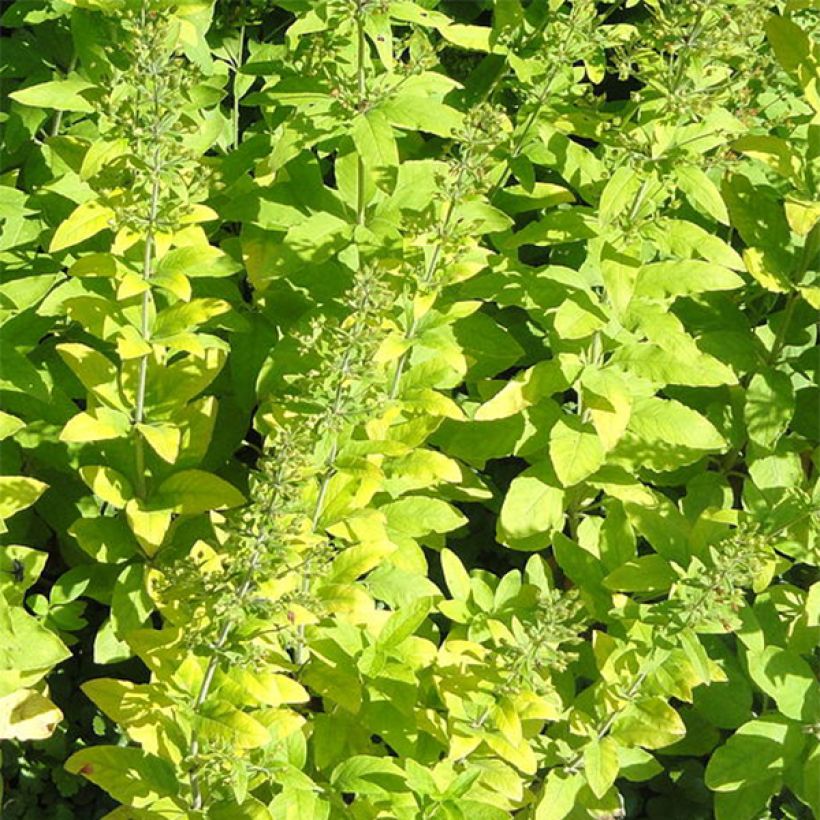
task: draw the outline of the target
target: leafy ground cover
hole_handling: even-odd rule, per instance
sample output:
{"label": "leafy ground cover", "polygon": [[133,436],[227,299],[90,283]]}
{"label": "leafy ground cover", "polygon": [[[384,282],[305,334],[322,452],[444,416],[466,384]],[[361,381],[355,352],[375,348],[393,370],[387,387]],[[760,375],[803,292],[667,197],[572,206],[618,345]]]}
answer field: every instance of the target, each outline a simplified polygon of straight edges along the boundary
{"label": "leafy ground cover", "polygon": [[585,818],[804,818],[820,816],[819,561],[820,400],[817,310],[820,306],[820,10],[814,0],[230,0],[13,0],[2,11],[3,150],[0,183],[0,740],[3,818],[219,819],[578,820]]}

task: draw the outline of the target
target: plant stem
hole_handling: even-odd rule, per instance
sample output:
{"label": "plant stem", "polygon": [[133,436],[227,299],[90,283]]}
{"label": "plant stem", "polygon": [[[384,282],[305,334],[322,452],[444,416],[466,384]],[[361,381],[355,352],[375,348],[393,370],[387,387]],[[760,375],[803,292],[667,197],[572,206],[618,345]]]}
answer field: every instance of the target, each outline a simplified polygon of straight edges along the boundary
{"label": "plant stem", "polygon": [[[160,176],[162,169],[162,157],[159,131],[161,118],[160,106],[159,77],[154,77],[152,93],[153,97],[154,118],[152,126],[152,134],[154,146],[152,157],[152,185],[146,224],[142,271],[143,280],[148,283],[151,278],[155,246],[155,236],[160,190]],[[138,493],[143,499],[146,495],[144,439],[136,427],[144,421],[148,362],[151,352],[140,357],[134,418],[136,474]],[[141,315],[141,332],[143,340],[148,344],[150,329],[149,325],[150,305],[150,287],[146,287],[142,294]]]}
{"label": "plant stem", "polygon": [[[363,12],[361,0],[359,0],[355,18],[357,41],[357,65],[356,69],[359,112],[362,116],[367,103],[367,95],[365,71],[366,44],[363,20]],[[357,199],[356,220],[358,225],[364,225],[366,205],[366,169],[362,155],[357,153]]]}
{"label": "plant stem", "polygon": [[[51,138],[58,135],[61,127],[64,112],[61,110],[56,110],[50,133]],[[67,69],[66,76],[70,75],[75,70],[77,63],[77,58],[75,54],[72,58]]]}
{"label": "plant stem", "polygon": [[[216,642],[213,646],[213,653],[210,658],[199,690],[194,702],[193,710],[196,714],[205,702],[208,696],[217,670],[219,666],[219,653],[228,641],[235,625],[234,620],[229,618],[223,623]],[[237,594],[237,600],[240,605],[251,589],[253,576],[262,548],[261,542],[252,555],[244,577]],[[191,791],[191,806],[194,811],[202,810],[202,794],[198,771],[195,764],[191,770],[189,776]],[[192,736],[190,746],[190,757],[195,758],[199,751],[199,737],[196,727],[192,731]]]}
{"label": "plant stem", "polygon": [[[355,18],[357,41],[357,66],[356,71],[359,109],[363,110],[367,102],[367,94],[365,68],[366,44],[363,21],[363,7],[359,0]],[[329,483],[335,473],[334,467],[339,445],[338,435],[334,434],[330,451],[326,459],[311,519],[313,531],[317,529],[323,510]],[[344,385],[351,366],[353,350],[348,346],[341,363],[339,377],[330,413],[332,419],[336,418],[340,413],[344,392]],[[366,207],[365,193],[366,171],[363,159],[359,154],[357,158],[357,206],[356,221],[358,225],[365,225]],[[297,629],[297,638],[294,650],[294,662],[298,667],[304,663],[305,626],[301,623]],[[306,596],[310,589],[310,561],[306,561],[302,575],[300,590]],[[357,316],[355,328],[359,328],[360,317]]]}
{"label": "plant stem", "polygon": [[641,183],[640,187],[636,194],[635,198],[629,212],[627,219],[630,223],[634,220],[642,204],[649,186],[649,180],[645,179]]}
{"label": "plant stem", "polygon": [[787,331],[792,320],[796,306],[799,300],[799,294],[793,291],[789,296],[784,312],[783,320],[775,338],[768,360],[769,365],[775,364],[785,344]]}
{"label": "plant stem", "polygon": [[[317,529],[324,507],[326,496],[330,481],[335,473],[335,463],[338,453],[339,440],[338,434],[334,434],[330,451],[325,461],[324,467],[311,519],[312,531]],[[331,419],[335,419],[340,413],[343,399],[345,379],[349,373],[352,357],[352,347],[347,348],[340,367],[340,373],[330,413]],[[294,663],[299,667],[304,663],[305,627],[301,623],[297,628],[297,637],[294,649]],[[310,590],[310,559],[304,563],[300,587],[301,595],[307,595]]]}
{"label": "plant stem", "polygon": [[[420,281],[422,287],[429,286],[436,272],[441,254],[458,200],[460,198],[464,175],[466,170],[466,163],[462,163],[450,197],[445,204],[445,211],[438,231],[439,239],[434,247],[429,261]],[[392,400],[396,398],[403,373],[409,358],[409,350],[401,354],[394,373],[388,397]],[[412,315],[404,338],[409,341],[413,339],[418,326],[415,316]]]}
{"label": "plant stem", "polygon": [[[517,138],[512,151],[503,163],[501,175],[486,195],[490,202],[505,182],[510,171],[510,164],[520,153],[530,129],[537,118],[539,112],[547,98],[547,93],[557,70],[557,63],[551,74],[546,80],[533,109],[530,113],[521,132]],[[443,245],[446,240],[455,207],[461,194],[461,185],[466,165],[462,164],[453,192],[445,207],[444,215],[438,231],[439,239],[433,250],[429,263],[421,281],[426,285],[431,282],[437,268]],[[401,354],[394,373],[389,394],[391,400],[397,397],[401,379],[409,357],[409,350]],[[505,72],[499,72],[484,93],[482,100],[489,99]],[[409,341],[414,337],[417,327],[417,321],[412,317],[404,338]],[[540,29],[532,35],[532,40],[542,29]]]}
{"label": "plant stem", "polygon": [[[639,692],[649,674],[654,671],[653,667],[659,666],[663,659],[654,659],[654,654],[657,648],[652,646],[652,651],[645,663],[644,668],[638,675],[623,698],[624,704],[611,713],[596,732],[595,742],[600,741],[607,735],[617,719]],[[689,629],[709,596],[713,593],[714,589],[719,588],[734,567],[734,563],[730,563],[723,571],[717,582],[711,585],[690,605],[687,617],[680,629],[676,630],[676,633]],[[570,774],[578,771],[583,761],[585,745],[572,761],[564,767]]]}
{"label": "plant stem", "polygon": [[[194,704],[194,711],[200,710],[207,698],[219,665],[219,653],[227,642],[235,626],[234,619],[227,619],[221,628]],[[330,481],[335,472],[334,468],[339,446],[338,435],[334,435],[330,451],[326,459],[311,519],[312,529],[316,530],[322,513]],[[356,18],[358,49],[357,82],[361,106],[366,102],[366,87],[364,71],[365,41],[360,5]],[[339,376],[330,413],[332,419],[339,415],[343,399],[345,380],[349,372],[352,361],[353,350],[349,347],[346,351],[339,369]],[[237,593],[238,603],[242,603],[250,590],[253,582],[253,575],[264,546],[264,541],[260,541],[252,556],[247,570]],[[358,181],[357,224],[365,224],[364,178],[365,172],[363,160],[358,158]],[[190,772],[191,805],[194,810],[202,809],[202,795],[198,772],[195,766]],[[304,662],[304,624],[297,627],[297,641],[294,651],[294,662],[298,667]],[[301,591],[305,595],[310,590],[310,558],[303,563]],[[195,730],[190,745],[190,756],[195,757],[199,751],[199,739]],[[244,35],[243,25],[240,44]],[[271,508],[269,515],[274,514]]]}
{"label": "plant stem", "polygon": [[244,46],[246,30],[244,22],[240,27],[239,36],[238,51],[234,68],[233,97],[233,147],[235,151],[239,147],[240,138],[239,103],[238,85],[239,71],[242,65],[244,53]]}

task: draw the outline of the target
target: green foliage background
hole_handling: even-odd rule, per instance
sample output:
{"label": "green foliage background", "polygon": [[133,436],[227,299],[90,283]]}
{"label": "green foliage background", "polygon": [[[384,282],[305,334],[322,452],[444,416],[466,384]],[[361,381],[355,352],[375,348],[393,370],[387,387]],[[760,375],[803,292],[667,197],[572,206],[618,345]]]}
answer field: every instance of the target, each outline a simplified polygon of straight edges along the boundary
{"label": "green foliage background", "polygon": [[820,396],[817,311],[820,306],[820,9],[814,0],[237,0],[13,0],[3,8],[0,210],[0,732],[2,817],[130,819],[523,818],[799,818],[820,816],[820,691],[817,686]]}

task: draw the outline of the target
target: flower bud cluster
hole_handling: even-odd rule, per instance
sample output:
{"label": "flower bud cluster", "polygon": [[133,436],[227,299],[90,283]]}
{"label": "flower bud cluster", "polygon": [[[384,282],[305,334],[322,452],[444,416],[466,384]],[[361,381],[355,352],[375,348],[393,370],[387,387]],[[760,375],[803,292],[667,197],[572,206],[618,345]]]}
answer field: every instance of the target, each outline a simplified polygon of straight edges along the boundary
{"label": "flower bud cluster", "polygon": [[[116,40],[119,53],[111,63],[124,65],[110,79],[110,90],[103,104],[100,126],[106,140],[126,146],[101,171],[99,180],[107,191],[119,225],[140,232],[150,230],[171,231],[178,227],[191,202],[201,199],[207,190],[208,178],[199,159],[188,146],[198,127],[190,98],[192,89],[199,78],[198,71],[179,51],[179,23],[158,0],[150,0],[138,8],[124,11],[117,21],[122,33]],[[145,207],[150,201],[156,204],[150,210]]]}

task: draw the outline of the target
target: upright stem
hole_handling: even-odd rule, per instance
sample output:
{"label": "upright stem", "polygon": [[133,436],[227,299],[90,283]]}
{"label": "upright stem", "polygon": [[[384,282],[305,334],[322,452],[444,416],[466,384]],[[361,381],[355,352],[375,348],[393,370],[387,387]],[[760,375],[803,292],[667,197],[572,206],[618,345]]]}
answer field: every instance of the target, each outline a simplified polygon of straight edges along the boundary
{"label": "upright stem", "polygon": [[795,309],[799,300],[799,296],[798,292],[794,292],[789,295],[784,312],[784,317],[776,336],[770,353],[768,359],[770,365],[776,364],[777,360],[785,345],[787,333],[793,317]]}
{"label": "upright stem", "polygon": [[[546,80],[533,108],[529,115],[521,132],[516,139],[513,149],[503,164],[501,176],[489,190],[487,197],[490,202],[506,181],[510,168],[510,164],[520,153],[530,130],[546,100],[548,91],[557,70],[557,65]],[[461,188],[465,167],[463,163],[450,198],[446,204],[441,224],[438,231],[439,239],[434,248],[428,265],[421,280],[424,285],[429,285],[435,274],[444,244],[447,238],[454,211],[461,194]],[[394,373],[389,394],[390,399],[395,399],[398,394],[401,379],[409,358],[409,350],[401,354]],[[484,93],[483,100],[489,99],[504,73],[500,71]],[[412,316],[404,338],[409,341],[414,337],[418,322]],[[540,32],[541,28],[533,36]]]}
{"label": "upright stem", "polygon": [[239,147],[240,138],[239,105],[238,83],[239,71],[242,65],[244,53],[244,47],[246,28],[244,22],[240,27],[239,35],[238,52],[234,68],[233,99],[233,147],[235,151]]}
{"label": "upright stem", "polygon": [[[357,41],[357,66],[356,70],[358,98],[358,108],[362,115],[367,104],[367,95],[365,71],[366,42],[365,37],[361,0],[359,0],[355,18]],[[364,225],[366,206],[366,170],[363,158],[359,153],[357,159],[357,202],[356,217],[358,225]]]}
{"label": "upright stem", "polygon": [[[639,693],[648,676],[660,663],[663,659],[657,660],[653,657],[658,647],[653,647],[651,652],[644,664],[644,668],[636,677],[622,699],[622,704],[609,715],[596,731],[595,740],[600,741],[608,734],[617,719]],[[722,573],[716,584],[711,585],[700,594],[690,607],[685,621],[677,633],[691,628],[707,599],[714,591],[726,579],[734,564],[730,564]],[[575,772],[582,768],[585,745],[570,763],[566,764],[563,768],[570,773]]]}
{"label": "upright stem", "polygon": [[[160,122],[159,79],[154,76],[153,89],[154,119],[152,130],[154,145],[152,160],[152,186],[146,225],[142,272],[143,278],[147,284],[151,277],[155,246],[155,234],[158,211],[162,162],[159,127]],[[151,353],[147,353],[140,360],[139,365],[136,400],[134,418],[137,483],[139,495],[144,498],[146,494],[144,441],[142,435],[135,427],[144,421],[148,362]],[[147,343],[149,336],[150,288],[146,288],[142,294],[141,317],[141,329],[142,337]]]}
{"label": "upright stem", "polygon": [[[220,663],[220,653],[229,639],[236,625],[234,619],[227,619],[221,627],[194,703],[194,711],[198,713],[207,699]],[[334,473],[334,466],[338,453],[338,437],[335,433],[329,453],[325,461],[324,468],[311,518],[312,530],[316,529],[322,514],[330,481]],[[357,66],[357,84],[361,109],[366,104],[366,86],[364,70],[366,44],[360,5],[356,17],[358,51]],[[338,416],[343,402],[345,381],[351,367],[353,351],[347,348],[339,369],[339,377],[331,409],[332,418]],[[238,603],[242,603],[252,587],[253,575],[264,547],[264,541],[260,540],[237,593]],[[365,224],[365,167],[360,157],[358,163],[357,224]],[[203,798],[198,770],[195,764],[190,773],[191,805],[193,810],[202,810]],[[294,661],[298,666],[304,662],[304,624],[297,627],[297,641],[294,652]],[[302,593],[308,593],[310,586],[310,559],[304,562],[301,584]],[[194,729],[190,746],[190,756],[196,758],[200,746],[198,733]],[[243,25],[240,43],[245,35]],[[235,130],[235,145],[238,138]],[[268,515],[275,514],[272,508]]]}
{"label": "upright stem", "polygon": [[[58,135],[61,127],[64,112],[61,110],[56,110],[50,133],[50,136],[54,137]],[[77,61],[77,57],[73,56],[69,64],[66,76],[70,75],[76,67]]]}
{"label": "upright stem", "polygon": [[[338,434],[334,434],[330,450],[324,464],[324,468],[320,482],[316,500],[311,518],[312,531],[317,530],[323,511],[329,484],[335,472],[334,468],[339,446]],[[330,414],[332,420],[336,419],[341,410],[344,393],[345,380],[349,372],[352,361],[352,348],[348,347],[341,363],[339,377]],[[297,627],[297,637],[294,649],[294,663],[300,667],[305,661],[305,628],[303,623]],[[301,594],[305,595],[310,591],[311,569],[311,563],[308,559],[304,565],[300,587]]]}
{"label": "upright stem", "polygon": [[[231,619],[227,619],[223,624],[213,647],[213,653],[210,658],[193,707],[195,714],[199,712],[208,697],[213,680],[219,665],[219,654],[227,642],[236,623]],[[242,583],[237,593],[238,603],[242,603],[252,587],[253,575],[262,547],[261,543],[252,556]],[[198,769],[195,762],[189,774],[189,779],[191,790],[191,806],[194,811],[202,810],[203,799]],[[199,734],[194,726],[190,746],[190,757],[195,758],[199,752]]]}
{"label": "upright stem", "polygon": [[[366,68],[366,43],[364,27],[362,2],[359,0],[355,16],[357,51],[356,74],[359,112],[363,112],[367,104]],[[334,434],[330,451],[326,459],[311,519],[312,530],[316,531],[322,514],[329,485],[335,471],[334,467],[338,452],[338,435]],[[366,169],[362,155],[357,156],[357,198],[356,219],[357,225],[364,225],[366,220]],[[331,410],[331,418],[335,419],[340,411],[344,393],[345,380],[349,372],[352,361],[352,349],[348,347],[341,362],[339,377]],[[297,629],[297,638],[294,650],[294,662],[298,667],[304,663],[305,629],[304,625],[300,624]],[[310,560],[305,562],[300,588],[301,594],[306,595],[310,589]]]}
{"label": "upright stem", "polygon": [[[768,360],[769,365],[775,364],[785,344],[786,336],[799,300],[799,291],[793,291],[788,298],[784,317],[773,344]],[[812,228],[805,240],[798,265],[794,275],[794,282],[799,283],[812,262],[814,257],[820,249],[820,223]]]}
{"label": "upright stem", "polygon": [[[196,715],[207,699],[216,673],[219,667],[220,655],[221,651],[227,643],[236,625],[235,619],[229,616],[220,627],[216,641],[211,647],[212,652],[201,684],[194,702],[193,710]],[[237,602],[240,607],[253,586],[253,576],[268,539],[264,535],[258,541],[236,593]],[[193,810],[201,810],[203,800],[198,771],[195,760],[189,775],[191,790],[191,805]],[[194,727],[189,748],[191,757],[195,758],[199,751],[199,731]],[[267,509],[265,519],[270,518],[274,513],[278,499],[275,492]],[[274,485],[280,486],[284,466],[280,465]]]}
{"label": "upright stem", "polygon": [[645,197],[649,186],[649,181],[645,178],[641,183],[639,190],[638,190],[634,199],[627,218],[628,222],[630,223],[634,220],[638,213]]}
{"label": "upright stem", "polygon": [[[420,281],[421,285],[425,287],[431,283],[437,269],[439,261],[457,203],[460,197],[466,165],[462,163],[449,200],[445,204],[444,214],[438,231],[439,239],[434,247],[428,263]],[[393,377],[389,393],[389,399],[395,399],[398,394],[401,379],[409,357],[409,351],[405,351],[400,357]],[[414,315],[411,315],[410,321],[405,334],[405,340],[412,340],[416,332],[418,323]]]}

